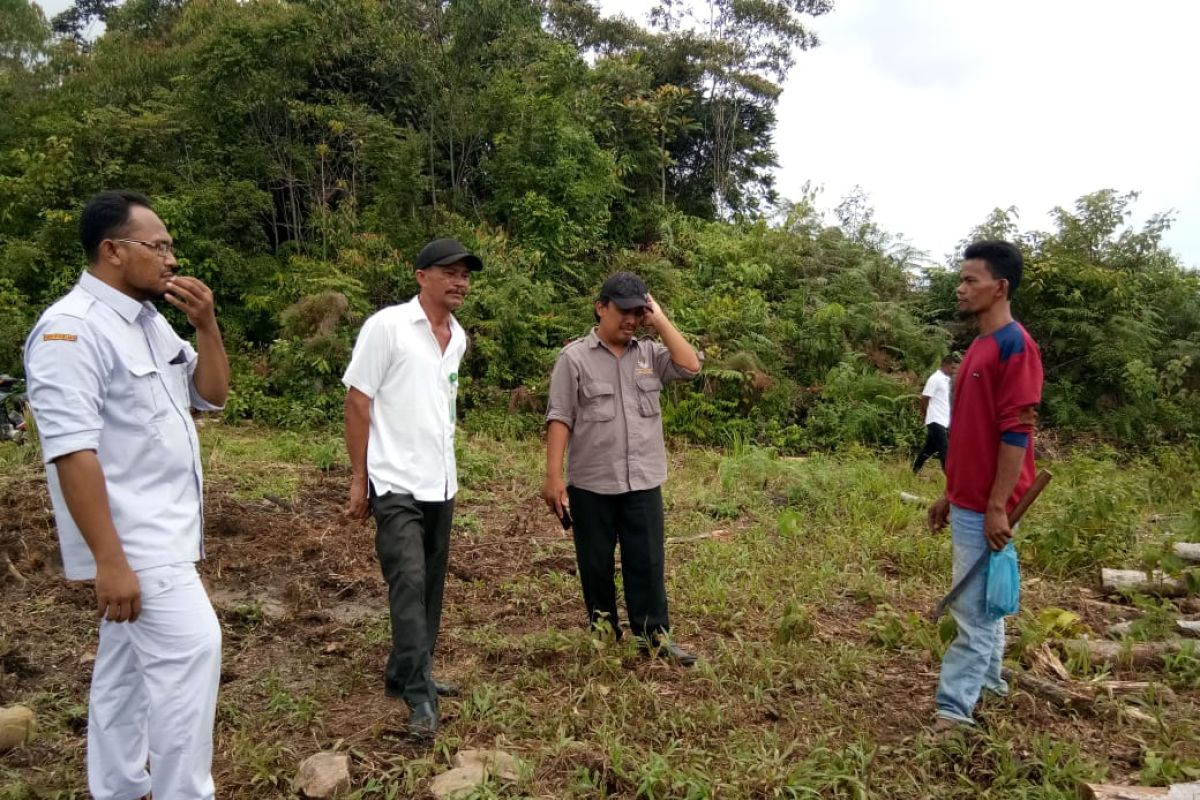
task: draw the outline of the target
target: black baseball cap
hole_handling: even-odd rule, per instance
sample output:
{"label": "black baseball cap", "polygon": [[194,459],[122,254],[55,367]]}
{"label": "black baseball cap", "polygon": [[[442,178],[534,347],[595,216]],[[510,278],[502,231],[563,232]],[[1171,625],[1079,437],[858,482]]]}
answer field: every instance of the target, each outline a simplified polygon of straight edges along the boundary
{"label": "black baseball cap", "polygon": [[465,263],[471,271],[477,271],[483,269],[483,263],[479,257],[471,253],[460,243],[456,239],[442,238],[429,242],[420,252],[415,261],[415,269],[425,269],[436,266],[444,266],[461,261]]}
{"label": "black baseball cap", "polygon": [[620,309],[625,310],[647,306],[646,296],[648,292],[647,286],[641,278],[632,272],[622,271],[614,274],[605,281],[600,290],[598,300],[602,302],[611,301]]}

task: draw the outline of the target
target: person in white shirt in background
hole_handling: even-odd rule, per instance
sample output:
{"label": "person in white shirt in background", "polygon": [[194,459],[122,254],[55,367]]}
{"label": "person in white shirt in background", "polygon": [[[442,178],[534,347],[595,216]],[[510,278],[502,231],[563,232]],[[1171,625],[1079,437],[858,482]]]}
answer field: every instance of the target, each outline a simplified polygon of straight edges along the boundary
{"label": "person in white shirt in background", "polygon": [[386,307],[364,322],[343,380],[348,389],[345,405],[345,437],[352,469],[347,515],[364,521],[373,511],[376,522],[376,551],[388,589],[393,644],[385,669],[384,694],[404,700],[410,710],[408,732],[418,738],[431,738],[439,728],[438,695],[453,693],[453,688],[432,678],[432,657],[439,631],[457,479],[454,446],[459,365],[467,347],[467,334],[453,317],[469,290],[471,272],[482,269],[482,261],[453,239],[437,239],[424,247],[415,262],[419,294],[407,303]]}
{"label": "person in white shirt in background", "polygon": [[952,379],[957,369],[959,361],[957,356],[951,354],[943,358],[939,369],[930,375],[926,382],[920,399],[921,411],[926,427],[926,438],[922,449],[917,456],[912,468],[914,474],[919,473],[926,460],[936,454],[945,472],[950,423],[951,395]]}
{"label": "person in white shirt in background", "polygon": [[[89,789],[96,800],[129,800],[147,795],[172,800],[213,799],[212,738],[221,662],[221,630],[194,563],[203,556],[202,479],[199,443],[190,410],[219,411],[228,396],[229,368],[210,290],[199,279],[178,275],[172,238],[145,196],[123,191],[99,193],[82,210],[79,234],[90,265],[74,289],[44,312],[25,343],[28,396],[37,424],[66,575],[69,580],[94,580],[100,627],[88,706],[87,763]],[[197,350],[180,338],[153,305],[161,298],[182,311],[196,331]]]}

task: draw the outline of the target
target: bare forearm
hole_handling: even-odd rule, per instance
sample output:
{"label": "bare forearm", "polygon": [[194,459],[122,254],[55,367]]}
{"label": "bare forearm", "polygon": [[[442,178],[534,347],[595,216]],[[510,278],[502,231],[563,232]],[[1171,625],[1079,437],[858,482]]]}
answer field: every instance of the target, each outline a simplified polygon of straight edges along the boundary
{"label": "bare forearm", "polygon": [[657,330],[674,363],[680,367],[691,372],[698,372],[701,366],[698,354],[668,318],[663,313],[657,323]]}
{"label": "bare forearm", "polygon": [[996,475],[989,495],[988,506],[989,511],[1004,511],[1019,479],[1025,453],[1025,448],[1016,446],[1001,442],[999,446]]}
{"label": "bare forearm", "polygon": [[546,455],[546,472],[547,478],[562,479],[565,453],[570,434],[570,429],[564,422],[553,420],[548,424]]}
{"label": "bare forearm", "polygon": [[63,456],[54,461],[66,506],[98,565],[123,565],[127,563],[125,554],[113,522],[108,500],[104,474],[96,453],[90,450],[83,450]]}
{"label": "bare forearm", "polygon": [[228,398],[230,371],[228,360],[218,324],[214,323],[209,327],[197,330],[197,366],[193,376],[193,381],[198,394],[214,406],[223,406]]}
{"label": "bare forearm", "polygon": [[920,414],[923,421],[927,413],[930,400],[927,396],[922,396],[920,399]]}
{"label": "bare forearm", "polygon": [[370,418],[370,398],[358,390],[353,388],[348,391],[344,409],[344,436],[353,475],[364,480],[367,476],[367,460]]}

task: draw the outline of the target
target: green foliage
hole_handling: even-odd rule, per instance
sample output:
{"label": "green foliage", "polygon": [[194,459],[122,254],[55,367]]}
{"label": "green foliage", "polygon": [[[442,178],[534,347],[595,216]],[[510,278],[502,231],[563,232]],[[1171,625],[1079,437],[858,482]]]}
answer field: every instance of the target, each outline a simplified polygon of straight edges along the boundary
{"label": "green foliage", "polygon": [[1040,505],[1036,520],[1019,531],[1019,544],[1023,561],[1057,577],[1077,576],[1106,564],[1118,563],[1128,560],[1136,551],[1138,529],[1148,492],[1147,484],[1130,480],[1128,467],[1115,459],[1115,454],[1110,452],[1089,456],[1082,456],[1055,470],[1054,490],[1047,493],[1046,501]]}
{"label": "green foliage", "polygon": [[1046,607],[1033,612],[1023,608],[1017,618],[1018,638],[1011,657],[1020,658],[1027,651],[1038,648],[1047,641],[1055,639],[1076,638],[1089,631],[1077,613],[1056,607]]}
{"label": "green foliage", "polygon": [[[779,204],[772,188],[774,105],[796,55],[818,42],[808,22],[831,10],[825,0],[713,1],[696,17],[691,3],[659,2],[649,31],[578,2],[321,0],[274,3],[80,0],[48,26],[35,4],[6,0],[0,9],[0,370],[19,371],[21,345],[38,311],[72,287],[82,266],[76,234],[80,205],[97,189],[123,186],[149,193],[178,243],[182,270],[211,285],[235,368],[228,416],[303,428],[340,419],[342,373],[361,322],[374,310],[412,296],[411,257],[432,236],[457,235],[487,261],[460,316],[473,340],[462,373],[460,409],[512,434],[536,431],[550,367],[562,344],[588,331],[596,287],[615,269],[638,270],[687,336],[707,353],[701,380],[667,391],[663,418],[668,434],[704,443],[756,442],[789,453],[864,444],[895,451],[914,448],[922,435],[915,399],[923,378],[952,346],[965,347],[972,332],[952,319],[954,275],[939,269],[923,275],[909,248],[876,225],[865,193],[857,189],[836,208],[837,226],[826,225],[810,189],[794,204]],[[1017,300],[1018,315],[1042,345],[1047,371],[1045,422],[1054,427],[1146,446],[1200,435],[1200,280],[1160,246],[1170,218],[1156,215],[1139,230],[1124,229],[1134,196],[1104,190],[1055,212],[1053,232],[1020,233],[1013,209],[995,212],[976,233],[1017,238],[1028,253],[1029,271]],[[94,20],[106,27],[93,43],[83,35]],[[184,319],[168,308],[167,317],[184,333]],[[1077,563],[1100,556],[1091,542]]]}
{"label": "green foliage", "polygon": [[1200,689],[1200,648],[1197,648],[1194,642],[1187,642],[1178,652],[1164,654],[1164,670],[1168,683],[1177,688],[1188,690]]}
{"label": "green foliage", "polygon": [[[1200,276],[1188,270],[1161,243],[1171,221],[1167,214],[1155,214],[1138,230],[1126,226],[1137,194],[1104,190],[1080,197],[1072,210],[1054,209],[1055,231],[1019,233],[1015,209],[997,210],[975,235],[1003,236],[1018,241],[1027,259],[1024,280],[1015,297],[1014,312],[1041,347],[1046,377],[1043,419],[1047,424],[1068,432],[1086,431],[1116,441],[1144,444],[1197,438],[1200,428]],[[941,272],[931,279],[931,315],[948,320],[954,281]],[[965,346],[970,332],[962,328],[956,336],[959,347]]]}

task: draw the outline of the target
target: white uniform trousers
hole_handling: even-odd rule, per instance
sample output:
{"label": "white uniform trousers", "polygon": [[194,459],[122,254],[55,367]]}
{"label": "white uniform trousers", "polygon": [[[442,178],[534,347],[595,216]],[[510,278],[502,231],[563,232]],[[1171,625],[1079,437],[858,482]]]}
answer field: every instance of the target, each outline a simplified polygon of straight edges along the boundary
{"label": "white uniform trousers", "polygon": [[221,634],[219,623],[193,563],[180,563],[138,571],[142,609],[137,622],[101,622],[89,702],[87,759],[89,789],[97,800],[134,800],[152,791],[156,800],[210,800],[216,794],[211,773],[213,729],[220,672]]}

